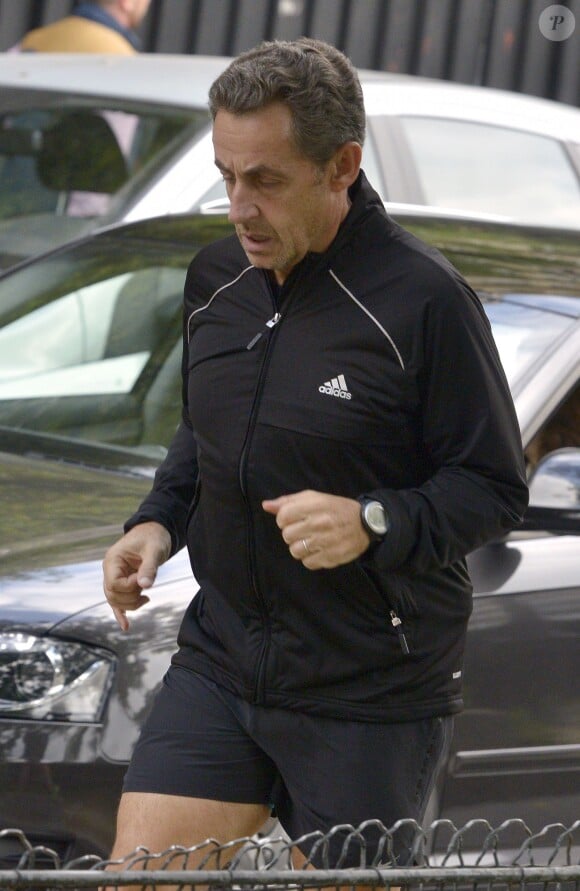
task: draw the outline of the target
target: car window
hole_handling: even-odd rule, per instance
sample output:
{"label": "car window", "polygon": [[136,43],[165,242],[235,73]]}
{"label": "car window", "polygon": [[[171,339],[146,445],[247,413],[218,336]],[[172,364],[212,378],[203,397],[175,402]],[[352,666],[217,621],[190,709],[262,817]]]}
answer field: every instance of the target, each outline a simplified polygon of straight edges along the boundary
{"label": "car window", "polygon": [[0,399],[129,393],[155,348],[161,328],[160,317],[170,307],[171,316],[175,309],[175,297],[179,295],[183,282],[182,270],[167,270],[156,267],[147,270],[112,276],[54,300],[0,329]]}
{"label": "car window", "polygon": [[403,116],[400,120],[415,164],[425,204],[503,215],[531,222],[577,226],[580,218],[580,184],[564,147],[554,139],[513,129],[470,122],[423,117]]}
{"label": "car window", "polygon": [[132,199],[136,188],[142,190],[147,182],[155,178],[160,168],[194,135],[208,126],[207,110],[182,111],[145,106],[109,103],[93,98],[75,102],[60,96],[39,101],[24,92],[12,100],[3,97],[0,118],[0,259],[4,256],[6,261],[0,265],[9,265],[13,258],[36,251],[11,242],[14,224],[29,238],[45,239],[45,247],[71,238],[71,220],[75,220],[86,229],[88,220],[97,222],[111,212],[117,213],[126,201]]}
{"label": "car window", "polygon": [[576,321],[574,317],[563,314],[545,312],[541,308],[507,301],[497,302],[490,301],[483,304],[492,326],[493,334],[505,373],[512,388],[515,382],[524,375],[569,328],[573,327]]}
{"label": "car window", "polygon": [[187,265],[195,248],[184,246],[176,253],[150,243],[121,246],[97,240],[77,248],[15,271],[0,281],[0,424],[119,444],[167,446],[179,418],[182,297]]}

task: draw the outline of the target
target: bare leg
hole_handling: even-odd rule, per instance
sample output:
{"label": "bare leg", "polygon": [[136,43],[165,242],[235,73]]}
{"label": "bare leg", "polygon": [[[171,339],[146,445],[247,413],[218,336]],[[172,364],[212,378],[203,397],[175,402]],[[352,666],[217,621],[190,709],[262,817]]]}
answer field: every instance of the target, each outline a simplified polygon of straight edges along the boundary
{"label": "bare leg", "polygon": [[[124,793],[120,803],[117,821],[117,835],[110,860],[126,859],[141,845],[153,854],[165,852],[173,845],[192,847],[212,837],[221,844],[252,835],[260,829],[269,816],[269,808],[259,804],[243,804],[152,793]],[[211,849],[205,845],[202,850],[185,858],[175,857],[168,868],[173,869],[185,868],[194,870],[207,857]],[[147,862],[134,863],[136,869],[160,869],[168,858],[149,858]],[[204,869],[225,868],[225,859],[222,855],[219,865],[213,857],[203,864]],[[127,867],[112,864],[108,869],[119,870]]]}

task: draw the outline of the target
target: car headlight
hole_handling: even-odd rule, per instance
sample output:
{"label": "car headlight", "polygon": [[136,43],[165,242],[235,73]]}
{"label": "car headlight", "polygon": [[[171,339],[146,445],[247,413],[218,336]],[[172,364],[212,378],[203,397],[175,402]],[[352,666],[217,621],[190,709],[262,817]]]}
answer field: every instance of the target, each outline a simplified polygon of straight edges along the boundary
{"label": "car headlight", "polygon": [[75,643],[21,633],[0,632],[0,717],[5,717],[76,722],[99,722],[113,675],[113,662],[110,654]]}

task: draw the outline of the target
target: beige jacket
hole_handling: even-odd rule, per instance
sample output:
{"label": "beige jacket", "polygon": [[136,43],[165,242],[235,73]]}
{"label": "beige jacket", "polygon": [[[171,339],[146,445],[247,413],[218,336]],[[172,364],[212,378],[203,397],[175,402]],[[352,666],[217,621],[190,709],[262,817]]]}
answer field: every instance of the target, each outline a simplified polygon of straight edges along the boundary
{"label": "beige jacket", "polygon": [[105,25],[88,20],[79,16],[69,16],[51,24],[31,31],[23,37],[19,47],[20,51],[53,52],[105,53],[133,55],[137,52],[123,36]]}

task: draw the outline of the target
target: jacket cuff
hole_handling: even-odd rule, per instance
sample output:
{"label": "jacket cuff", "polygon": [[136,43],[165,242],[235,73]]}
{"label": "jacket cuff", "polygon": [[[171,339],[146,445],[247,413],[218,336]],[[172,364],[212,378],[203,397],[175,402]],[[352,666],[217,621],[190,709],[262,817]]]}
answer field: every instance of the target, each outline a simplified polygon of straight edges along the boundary
{"label": "jacket cuff", "polygon": [[364,497],[378,501],[383,505],[389,521],[389,529],[381,541],[372,544],[360,559],[364,562],[371,562],[385,571],[397,569],[405,563],[414,545],[414,539],[410,525],[405,517],[405,508],[403,499],[395,491],[382,489],[364,493]]}

